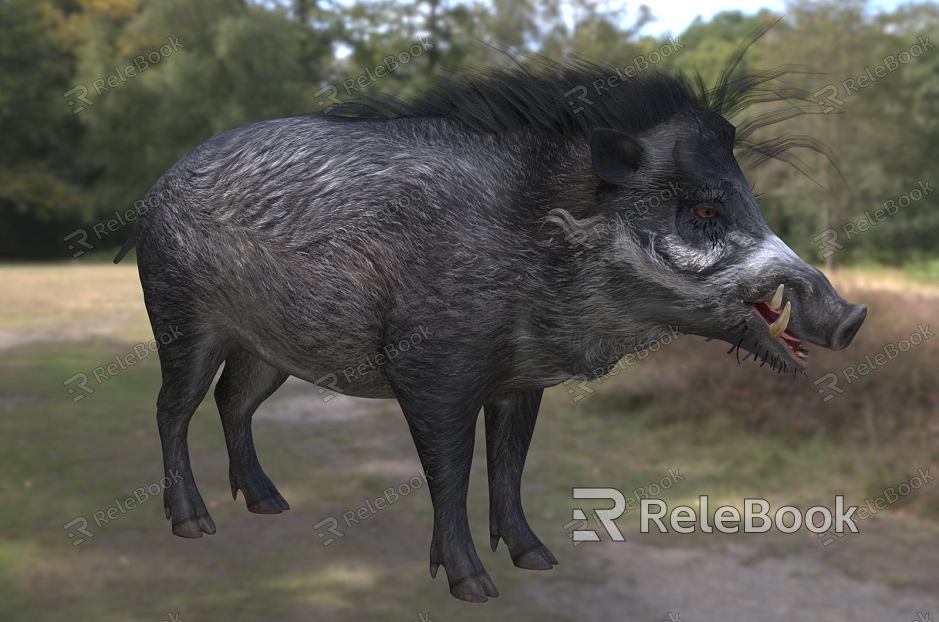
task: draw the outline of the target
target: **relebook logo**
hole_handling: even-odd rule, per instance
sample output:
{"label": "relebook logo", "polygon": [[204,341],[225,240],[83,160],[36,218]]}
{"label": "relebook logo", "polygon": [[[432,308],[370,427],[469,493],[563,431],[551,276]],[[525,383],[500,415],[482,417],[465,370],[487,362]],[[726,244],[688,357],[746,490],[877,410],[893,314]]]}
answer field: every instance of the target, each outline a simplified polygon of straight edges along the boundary
{"label": "relebook logo", "polygon": [[[760,498],[744,498],[743,533],[764,533],[774,527],[782,533],[792,533],[799,530],[803,524],[812,533],[823,533],[834,527],[834,533],[843,534],[845,528],[854,533],[859,532],[852,516],[859,506],[844,507],[844,495],[835,496],[835,513],[823,506],[812,506],[803,512],[794,506],[783,506],[777,509],[774,515],[770,517],[770,502]],[[699,497],[699,512],[687,505],[675,506],[669,513],[666,502],[658,499],[642,499],[640,503],[640,533],[649,533],[650,523],[654,523],[661,534],[670,532],[662,520],[668,513],[668,521],[672,530],[678,533],[692,533],[699,527],[703,533],[711,533],[715,528],[722,533],[737,533],[740,529],[741,515],[736,507],[727,505],[716,508],[710,524],[707,519],[709,505],[707,494]],[[654,506],[658,507],[655,513],[650,510]]]}

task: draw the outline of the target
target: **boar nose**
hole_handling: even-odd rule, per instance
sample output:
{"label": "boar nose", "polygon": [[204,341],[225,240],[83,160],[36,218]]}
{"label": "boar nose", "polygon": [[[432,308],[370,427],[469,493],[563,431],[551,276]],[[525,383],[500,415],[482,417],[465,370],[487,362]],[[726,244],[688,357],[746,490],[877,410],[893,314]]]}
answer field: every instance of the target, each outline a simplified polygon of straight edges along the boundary
{"label": "boar nose", "polygon": [[858,305],[848,304],[840,318],[831,329],[827,337],[827,347],[835,351],[843,349],[849,345],[865,320],[867,313],[867,307],[864,305]]}

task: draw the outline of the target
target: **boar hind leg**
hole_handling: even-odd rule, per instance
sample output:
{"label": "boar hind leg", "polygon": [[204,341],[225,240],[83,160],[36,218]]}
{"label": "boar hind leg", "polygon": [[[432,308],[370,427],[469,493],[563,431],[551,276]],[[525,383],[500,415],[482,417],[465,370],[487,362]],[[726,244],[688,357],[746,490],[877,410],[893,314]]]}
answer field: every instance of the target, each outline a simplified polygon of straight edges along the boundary
{"label": "boar hind leg", "polygon": [[456,404],[449,400],[442,403],[416,397],[409,399],[396,390],[428,481],[434,512],[434,523],[430,554],[430,573],[434,578],[441,564],[446,571],[451,593],[456,598],[471,602],[485,602],[488,596],[498,596],[498,592],[476,553],[468,525],[466,502],[475,436],[475,426],[481,404]]}
{"label": "boar hind leg", "polygon": [[223,372],[216,386],[215,396],[223,426],[229,457],[229,476],[233,498],[237,498],[237,490],[242,490],[249,512],[261,514],[277,514],[290,507],[260,466],[253,443],[251,427],[251,419],[258,406],[283,384],[290,375],[265,363],[247,352],[237,350],[226,358]]}
{"label": "boar hind leg", "polygon": [[537,570],[551,569],[558,562],[551,552],[545,547],[529,527],[522,508],[520,488],[523,469],[536,421],[542,395],[541,389],[513,393],[501,396],[485,404],[486,443],[490,501],[490,535],[492,550],[496,550],[500,537],[505,541],[514,564],[521,568]]}
{"label": "boar hind leg", "polygon": [[189,422],[210,387],[216,371],[224,357],[224,352],[206,338],[201,338],[184,327],[181,334],[187,336],[158,349],[163,379],[157,402],[157,421],[162,445],[165,472],[171,483],[164,490],[164,506],[167,519],[172,521],[172,530],[175,535],[190,538],[202,537],[203,533],[214,534],[216,529],[199,492],[191,470],[187,438]]}

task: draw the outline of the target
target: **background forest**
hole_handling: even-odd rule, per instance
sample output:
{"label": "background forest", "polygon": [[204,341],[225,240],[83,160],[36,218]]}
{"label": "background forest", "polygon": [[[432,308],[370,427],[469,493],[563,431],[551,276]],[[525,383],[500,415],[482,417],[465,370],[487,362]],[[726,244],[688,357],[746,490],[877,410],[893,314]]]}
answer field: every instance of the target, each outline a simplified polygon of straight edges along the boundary
{"label": "background forest", "polygon": [[[0,14],[0,258],[26,259],[59,258],[118,247],[130,233],[130,223],[112,231],[99,224],[127,211],[174,161],[212,135],[257,121],[316,112],[361,95],[417,92],[435,75],[511,60],[483,42],[493,42],[560,60],[572,53],[624,67],[657,60],[655,69],[700,71],[710,83],[739,42],[772,14],[720,13],[707,23],[699,18],[671,45],[667,39],[642,35],[653,15],[643,6],[628,20],[623,8],[608,8],[585,0],[389,1],[252,2],[247,0],[2,0]],[[788,63],[805,64],[820,73],[795,75],[794,84],[818,96],[821,114],[792,121],[786,131],[819,137],[839,155],[844,181],[820,158],[806,157],[829,192],[785,165],[773,162],[750,173],[769,223],[797,252],[811,261],[834,261],[930,265],[939,231],[936,195],[931,193],[880,223],[875,210],[931,183],[939,152],[939,56],[928,37],[939,21],[939,6],[929,3],[908,3],[888,13],[874,11],[863,1],[790,3],[784,20],[750,50],[745,63],[762,68]],[[85,227],[90,239],[82,245],[68,235]],[[867,211],[875,219],[871,228],[859,222]],[[819,235],[829,227],[838,231],[839,239]],[[665,46],[668,57],[653,55]]]}

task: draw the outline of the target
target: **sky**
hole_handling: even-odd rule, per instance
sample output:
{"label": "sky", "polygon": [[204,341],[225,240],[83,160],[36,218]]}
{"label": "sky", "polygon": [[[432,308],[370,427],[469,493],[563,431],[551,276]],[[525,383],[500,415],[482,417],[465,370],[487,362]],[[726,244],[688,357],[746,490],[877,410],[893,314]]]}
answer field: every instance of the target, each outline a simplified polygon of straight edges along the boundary
{"label": "sky", "polygon": [[[649,6],[658,21],[650,23],[643,28],[643,34],[654,35],[663,35],[669,32],[674,35],[679,34],[689,26],[696,16],[700,15],[707,21],[717,13],[728,10],[740,10],[748,14],[756,13],[762,8],[767,8],[779,13],[784,12],[785,4],[784,0],[764,0],[758,3],[748,2],[744,0],[644,0],[640,2]],[[871,7],[876,10],[891,10],[901,3],[897,0],[872,0]],[[638,2],[631,2],[627,6],[640,4]]]}

